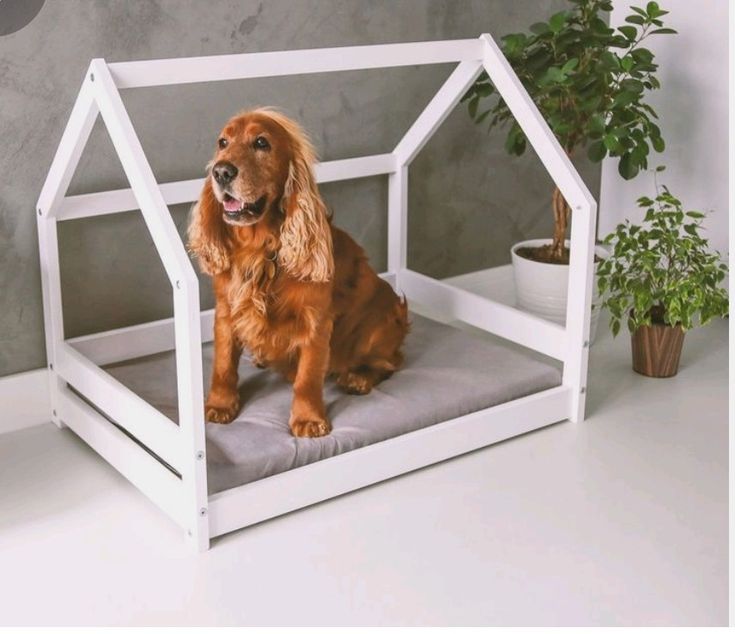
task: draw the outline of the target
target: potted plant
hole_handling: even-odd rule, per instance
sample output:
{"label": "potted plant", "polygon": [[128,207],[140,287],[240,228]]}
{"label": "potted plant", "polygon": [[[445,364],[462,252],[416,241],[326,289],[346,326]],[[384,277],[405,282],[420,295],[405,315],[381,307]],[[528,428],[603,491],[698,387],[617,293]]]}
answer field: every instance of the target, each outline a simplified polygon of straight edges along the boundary
{"label": "potted plant", "polygon": [[666,187],[658,188],[656,198],[641,197],[637,202],[645,211],[643,225],[636,225],[626,221],[605,239],[612,253],[598,268],[598,289],[603,298],[601,305],[609,309],[612,333],[617,336],[624,319],[631,334],[633,367],[636,372],[653,377],[669,377],[677,373],[685,331],[698,324],[703,325],[715,317],[728,315],[728,293],[721,285],[727,273],[727,267],[718,252],[709,250],[707,239],[701,236],[703,213],[696,211],[684,211],[682,204]]}
{"label": "potted plant", "polygon": [[[643,100],[647,92],[659,88],[653,53],[642,45],[651,36],[676,32],[663,26],[661,18],[668,13],[655,2],[649,2],[645,9],[633,6],[624,26],[610,28],[602,15],[613,9],[611,0],[570,0],[569,10],[556,13],[548,21],[531,25],[529,34],[517,33],[502,37],[502,50],[533,100],[570,157],[586,145],[589,159],[598,162],[608,155],[618,159],[618,171],[624,179],[631,179],[647,166],[650,147],[661,153],[665,146],[654,109]],[[518,303],[523,308],[561,323],[565,321],[569,254],[566,235],[570,209],[557,187],[550,198],[554,219],[553,240],[532,240],[516,244],[511,250]],[[463,98],[474,121],[479,124],[487,121],[488,131],[498,126],[508,125],[505,147],[510,154],[523,155],[527,145],[525,136],[504,101],[499,98],[485,108],[485,99],[493,99],[496,90],[484,72]],[[605,251],[598,248],[597,259],[604,257]],[[593,313],[593,330],[596,325],[597,313]]]}

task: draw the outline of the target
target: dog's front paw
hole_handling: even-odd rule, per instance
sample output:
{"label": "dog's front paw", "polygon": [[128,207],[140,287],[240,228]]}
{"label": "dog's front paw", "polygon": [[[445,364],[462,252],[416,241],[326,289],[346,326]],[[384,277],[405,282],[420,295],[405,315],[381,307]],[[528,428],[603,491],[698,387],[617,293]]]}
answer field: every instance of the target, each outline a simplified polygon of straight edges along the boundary
{"label": "dog's front paw", "polygon": [[331,424],[325,419],[320,419],[315,417],[311,419],[306,419],[296,418],[291,420],[290,427],[293,435],[297,437],[306,437],[310,438],[321,437],[329,434],[331,430]]}
{"label": "dog's front paw", "polygon": [[205,417],[208,422],[220,424],[227,424],[233,421],[236,417],[239,411],[239,399],[228,399],[228,402],[224,402],[220,399],[208,399],[205,408]]}

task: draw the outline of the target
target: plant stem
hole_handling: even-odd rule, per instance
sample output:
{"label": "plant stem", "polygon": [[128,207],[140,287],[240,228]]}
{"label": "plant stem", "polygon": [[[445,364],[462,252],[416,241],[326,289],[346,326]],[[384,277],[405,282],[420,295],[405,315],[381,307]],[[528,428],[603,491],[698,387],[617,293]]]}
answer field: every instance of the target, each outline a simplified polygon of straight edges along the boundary
{"label": "plant stem", "polygon": [[554,214],[554,235],[551,250],[553,257],[561,261],[563,258],[565,243],[566,231],[570,214],[570,209],[558,187],[555,187],[552,197],[552,207]]}

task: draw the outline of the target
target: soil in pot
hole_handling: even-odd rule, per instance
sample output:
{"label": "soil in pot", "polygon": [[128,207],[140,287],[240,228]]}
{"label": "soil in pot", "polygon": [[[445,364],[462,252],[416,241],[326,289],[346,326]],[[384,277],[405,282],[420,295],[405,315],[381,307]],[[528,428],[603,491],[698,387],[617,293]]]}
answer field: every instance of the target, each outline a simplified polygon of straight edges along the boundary
{"label": "soil in pot", "polygon": [[684,330],[679,326],[671,326],[663,322],[663,310],[659,307],[655,307],[652,311],[652,322],[650,326],[641,326],[631,336],[633,368],[637,373],[654,378],[665,378],[677,375],[684,337]]}

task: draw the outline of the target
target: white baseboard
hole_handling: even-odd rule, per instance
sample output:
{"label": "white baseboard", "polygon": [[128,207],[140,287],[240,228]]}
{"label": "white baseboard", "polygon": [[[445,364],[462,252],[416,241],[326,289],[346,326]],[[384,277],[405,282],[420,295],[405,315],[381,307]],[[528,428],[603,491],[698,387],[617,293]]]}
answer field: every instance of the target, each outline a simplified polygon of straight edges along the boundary
{"label": "white baseboard", "polygon": [[0,378],[0,433],[10,432],[44,423],[51,422],[50,409],[48,371],[44,368]]}

